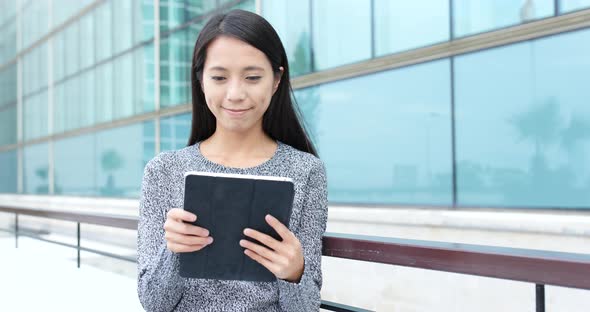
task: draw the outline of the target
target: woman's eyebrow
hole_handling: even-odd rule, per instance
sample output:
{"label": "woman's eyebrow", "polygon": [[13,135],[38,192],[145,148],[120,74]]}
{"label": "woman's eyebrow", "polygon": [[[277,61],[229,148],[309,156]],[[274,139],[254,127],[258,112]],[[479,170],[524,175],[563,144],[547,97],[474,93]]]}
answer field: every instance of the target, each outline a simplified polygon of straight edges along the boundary
{"label": "woman's eyebrow", "polygon": [[244,71],[248,71],[257,70],[264,71],[264,68],[257,66],[248,66],[244,68]]}
{"label": "woman's eyebrow", "polygon": [[[251,65],[243,68],[243,71],[253,71],[255,70],[264,71],[264,69],[263,67]],[[226,71],[228,71],[229,70],[221,66],[212,66],[214,67],[210,67],[209,70]]]}
{"label": "woman's eyebrow", "polygon": [[209,70],[227,71],[227,69],[221,66],[216,66],[209,68]]}

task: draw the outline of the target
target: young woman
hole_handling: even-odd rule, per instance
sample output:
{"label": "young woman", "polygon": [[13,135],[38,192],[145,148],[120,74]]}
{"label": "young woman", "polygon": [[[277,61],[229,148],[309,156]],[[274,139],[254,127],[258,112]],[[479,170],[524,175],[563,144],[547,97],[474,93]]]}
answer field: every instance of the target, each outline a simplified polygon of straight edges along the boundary
{"label": "young woman", "polygon": [[[180,150],[160,153],[146,165],[142,186],[138,232],[138,294],[143,307],[148,311],[318,311],[320,306],[322,236],[325,231],[327,216],[327,191],[325,170],[302,126],[292,104],[288,62],[284,48],[276,32],[264,18],[250,12],[235,10],[225,14],[216,15],[205,25],[196,42],[193,55],[191,81],[192,87],[192,128],[188,146]],[[260,243],[243,240],[238,243],[244,248],[245,254],[265,267],[277,277],[275,282],[253,282],[183,278],[178,275],[178,253],[198,251],[215,242],[215,237],[210,237],[208,230],[188,223],[199,217],[181,209],[184,195],[184,174],[188,171],[198,171],[291,177],[296,188],[291,218],[288,227],[269,215],[265,221],[279,233],[282,239],[278,240],[251,229],[245,229],[244,234]]]}

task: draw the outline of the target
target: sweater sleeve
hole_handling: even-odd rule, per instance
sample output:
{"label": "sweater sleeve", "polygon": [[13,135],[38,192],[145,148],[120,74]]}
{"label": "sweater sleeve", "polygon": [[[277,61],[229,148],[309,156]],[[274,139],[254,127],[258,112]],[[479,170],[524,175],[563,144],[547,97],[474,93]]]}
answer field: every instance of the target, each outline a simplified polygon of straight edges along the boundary
{"label": "sweater sleeve", "polygon": [[327,184],[325,171],[323,163],[318,160],[314,165],[309,175],[307,183],[306,197],[302,210],[299,230],[294,233],[300,241],[303,249],[304,261],[304,271],[299,283],[293,283],[280,279],[278,280],[279,290],[279,302],[281,307],[284,311],[297,312],[319,311],[321,301],[320,294],[322,283],[321,261],[322,255],[322,237],[326,230],[327,214]]}
{"label": "sweater sleeve", "polygon": [[178,256],[169,250],[166,243],[163,226],[166,219],[166,215],[170,201],[169,179],[165,171],[161,156],[151,160],[145,167],[141,189],[137,238],[138,272],[138,297],[145,311],[172,311],[181,300],[184,288],[184,279],[178,275]]}

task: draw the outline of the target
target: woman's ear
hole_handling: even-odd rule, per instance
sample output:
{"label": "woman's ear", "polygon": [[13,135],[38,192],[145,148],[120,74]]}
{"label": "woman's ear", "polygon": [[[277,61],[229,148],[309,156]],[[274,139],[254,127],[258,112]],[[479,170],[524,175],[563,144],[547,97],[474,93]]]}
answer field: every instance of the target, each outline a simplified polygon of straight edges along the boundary
{"label": "woman's ear", "polygon": [[275,75],[274,83],[273,88],[273,96],[274,94],[278,88],[279,85],[282,78],[282,76],[284,72],[284,68],[282,66],[278,68],[280,72]]}

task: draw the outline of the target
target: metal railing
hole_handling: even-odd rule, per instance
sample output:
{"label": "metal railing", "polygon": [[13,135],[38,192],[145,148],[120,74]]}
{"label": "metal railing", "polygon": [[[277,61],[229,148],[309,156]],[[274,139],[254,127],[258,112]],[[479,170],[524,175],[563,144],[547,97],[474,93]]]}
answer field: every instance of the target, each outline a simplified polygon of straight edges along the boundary
{"label": "metal railing", "polygon": [[[536,312],[545,312],[545,285],[550,285],[590,290],[590,255],[583,254],[463,244],[390,238],[343,234],[325,233],[323,240],[323,255],[333,257],[448,272],[526,282],[535,284]],[[135,258],[126,257],[94,249],[81,247],[80,242],[81,223],[133,230],[137,229],[137,217],[68,212],[40,209],[29,209],[0,206],[0,212],[15,214],[14,230],[5,230],[15,234],[15,247],[18,247],[18,236],[27,236],[44,241],[78,249],[77,264],[80,268],[80,251],[87,251],[127,261],[135,262]],[[45,239],[35,235],[26,234],[19,230],[18,215],[23,215],[77,222],[77,244],[75,245]],[[359,312],[368,310],[323,300],[320,308],[332,311],[349,311]]]}

